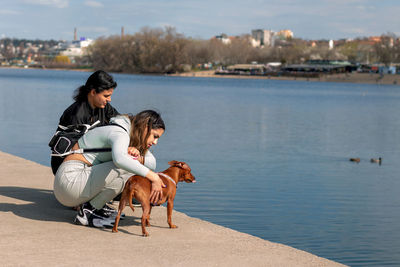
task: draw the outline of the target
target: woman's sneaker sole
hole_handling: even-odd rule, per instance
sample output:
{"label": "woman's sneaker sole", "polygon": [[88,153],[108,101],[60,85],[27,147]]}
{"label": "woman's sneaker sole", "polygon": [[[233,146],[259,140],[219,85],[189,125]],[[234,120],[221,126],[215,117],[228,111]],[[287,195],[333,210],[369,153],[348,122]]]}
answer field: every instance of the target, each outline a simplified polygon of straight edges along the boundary
{"label": "woman's sneaker sole", "polygon": [[104,218],[100,216],[95,214],[92,210],[86,209],[83,205],[79,210],[74,221],[76,224],[93,227],[100,228],[106,227],[107,228],[112,228],[115,218],[109,217],[111,218]]}

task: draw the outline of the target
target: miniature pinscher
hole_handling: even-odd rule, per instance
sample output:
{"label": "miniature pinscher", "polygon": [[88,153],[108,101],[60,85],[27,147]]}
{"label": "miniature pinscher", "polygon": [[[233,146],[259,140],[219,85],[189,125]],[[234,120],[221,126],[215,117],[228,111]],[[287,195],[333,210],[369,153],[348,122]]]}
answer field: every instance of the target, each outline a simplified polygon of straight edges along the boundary
{"label": "miniature pinscher", "polygon": [[[117,228],[118,226],[121,214],[127,203],[134,212],[134,208],[132,204],[132,199],[133,197],[141,204],[143,212],[141,220],[142,232],[143,236],[149,236],[149,234],[146,230],[145,226],[150,226],[149,222],[152,205],[150,202],[151,182],[146,178],[135,174],[134,176],[130,177],[126,183],[120,199],[118,212],[112,232],[118,232]],[[188,183],[192,183],[196,182],[195,178],[191,173],[191,168],[185,162],[171,161],[167,163],[171,166],[164,171],[159,173],[158,174],[166,186],[163,190],[162,199],[154,205],[160,205],[168,201],[167,208],[167,219],[170,228],[177,228],[177,226],[172,223],[172,216],[173,204],[176,193],[177,185],[178,182],[184,181]]]}

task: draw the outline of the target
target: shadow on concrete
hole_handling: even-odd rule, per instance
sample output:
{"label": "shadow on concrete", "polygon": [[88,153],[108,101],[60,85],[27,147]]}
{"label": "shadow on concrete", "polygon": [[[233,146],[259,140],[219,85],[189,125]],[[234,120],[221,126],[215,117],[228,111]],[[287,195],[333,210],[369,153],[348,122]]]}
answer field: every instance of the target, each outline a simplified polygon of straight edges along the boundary
{"label": "shadow on concrete", "polygon": [[[118,231],[121,233],[128,234],[136,236],[143,236],[141,230],[141,218],[142,217],[131,216],[126,216],[125,219],[120,221],[118,227]],[[150,218],[150,222],[151,226],[146,226],[147,231],[151,233],[151,229],[154,228],[169,229],[169,226],[161,226],[152,224],[151,217]],[[124,227],[128,226],[132,226],[131,225],[139,226],[140,228],[140,235],[138,231],[132,232],[129,230],[124,229]],[[142,212],[141,206],[140,209],[140,216],[141,216]],[[138,208],[135,208],[136,213]],[[125,208],[128,209],[129,207]]]}
{"label": "shadow on concrete", "polygon": [[7,197],[16,199],[30,203],[24,203],[18,204],[10,202],[8,203],[0,203],[0,212],[11,212],[17,215],[25,218],[44,221],[72,222],[76,211],[61,205],[54,197],[52,190],[30,188],[18,187],[0,187],[0,195]]}
{"label": "shadow on concrete", "polygon": [[[42,189],[6,186],[7,187],[0,187],[0,196],[2,196],[19,200],[19,201],[0,202],[0,212],[11,212],[16,215],[24,218],[42,221],[49,221],[73,223],[74,219],[76,215],[76,211],[71,208],[61,205],[55,198],[52,190]],[[132,226],[141,226],[141,219],[142,211],[141,207],[135,208],[135,213],[139,216],[126,216],[125,219],[120,221],[118,229],[121,232],[134,235],[142,235],[127,231],[123,227]],[[169,228],[161,226],[153,225],[148,229],[155,228]],[[14,203],[21,201],[27,202],[29,203]],[[128,206],[124,210],[130,209]]]}

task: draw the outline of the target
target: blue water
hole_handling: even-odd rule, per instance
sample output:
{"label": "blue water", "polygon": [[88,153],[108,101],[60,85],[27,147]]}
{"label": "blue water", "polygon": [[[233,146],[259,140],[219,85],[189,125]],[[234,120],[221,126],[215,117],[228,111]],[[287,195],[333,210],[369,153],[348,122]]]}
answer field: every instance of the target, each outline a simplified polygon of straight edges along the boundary
{"label": "blue water", "polygon": [[[122,113],[133,113],[150,108],[160,110],[168,128],[153,151],[157,158],[159,171],[165,169],[169,160],[182,160],[188,162],[199,183],[193,184],[180,184],[175,203],[175,209],[190,215],[257,236],[264,239],[289,245],[329,259],[353,266],[400,266],[400,86],[393,86],[285,81],[171,77],[113,74],[119,85],[113,95],[112,104]],[[65,71],[0,69],[0,150],[49,166],[49,151],[47,144],[56,127],[61,113],[71,103],[73,90],[86,81],[89,73]],[[369,158],[383,157],[382,165],[370,163]],[[360,164],[350,162],[349,157],[361,157]]]}

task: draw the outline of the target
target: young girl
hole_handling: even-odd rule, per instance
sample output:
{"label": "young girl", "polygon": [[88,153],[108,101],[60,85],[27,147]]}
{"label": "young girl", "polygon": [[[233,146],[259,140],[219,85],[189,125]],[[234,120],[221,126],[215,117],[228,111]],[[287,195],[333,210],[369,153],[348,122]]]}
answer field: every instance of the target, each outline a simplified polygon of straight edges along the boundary
{"label": "young girl", "polygon": [[[112,152],[73,154],[66,157],[56,173],[54,183],[54,194],[58,201],[65,206],[74,207],[82,204],[75,219],[77,223],[94,227],[112,227],[113,216],[102,209],[106,203],[122,192],[125,182],[132,174],[140,175],[150,180],[152,184],[151,202],[156,203],[162,196],[162,181],[154,171],[156,163],[153,155],[148,150],[151,146],[156,145],[165,130],[164,122],[158,113],[152,110],[145,110],[134,116],[123,115],[112,118],[110,122],[117,125],[110,125],[94,128],[81,137],[72,150],[83,148],[112,148]],[[135,147],[137,150],[134,157],[128,153],[128,147]]]}

